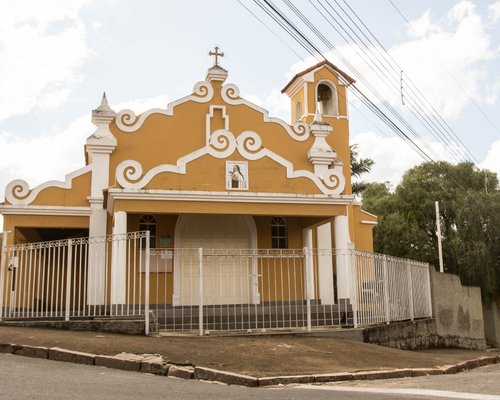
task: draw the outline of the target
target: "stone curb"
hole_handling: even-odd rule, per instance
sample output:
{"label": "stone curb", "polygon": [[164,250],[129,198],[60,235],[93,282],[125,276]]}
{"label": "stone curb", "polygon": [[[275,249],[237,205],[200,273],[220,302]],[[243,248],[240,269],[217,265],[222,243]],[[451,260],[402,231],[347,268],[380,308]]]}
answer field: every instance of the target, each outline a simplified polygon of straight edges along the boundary
{"label": "stone curb", "polygon": [[363,371],[351,373],[339,373],[304,375],[277,376],[257,378],[252,376],[202,367],[189,366],[185,364],[176,364],[166,361],[164,357],[157,355],[139,355],[127,353],[122,353],[114,356],[98,355],[54,347],[50,348],[40,346],[20,345],[9,343],[0,343],[0,353],[7,353],[16,355],[82,364],[101,366],[116,369],[149,373],[157,375],[187,379],[192,379],[212,381],[233,385],[252,387],[261,386],[272,386],[294,384],[321,383],[360,380],[390,379],[408,377],[418,377],[431,375],[452,374],[467,370],[473,369],[490,364],[500,363],[500,355],[494,356],[485,356],[453,364],[430,368],[399,369],[374,371]]}
{"label": "stone curb", "polygon": [[260,379],[252,376],[230,372],[222,371],[214,369],[201,367],[194,367],[194,379],[211,381],[215,381],[225,383],[231,385],[238,385],[243,386],[254,387],[259,386]]}
{"label": "stone curb", "polygon": [[82,364],[87,365],[95,365],[95,360],[96,356],[95,354],[73,351],[55,347],[48,349],[48,358],[51,360],[67,362]]}

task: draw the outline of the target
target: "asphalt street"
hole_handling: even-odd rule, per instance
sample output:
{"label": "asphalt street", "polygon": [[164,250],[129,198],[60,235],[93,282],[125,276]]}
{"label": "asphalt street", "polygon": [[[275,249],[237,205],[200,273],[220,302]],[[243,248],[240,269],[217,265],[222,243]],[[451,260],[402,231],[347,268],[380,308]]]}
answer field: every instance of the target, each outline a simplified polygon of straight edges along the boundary
{"label": "asphalt street", "polygon": [[461,374],[433,377],[364,382],[352,382],[348,385],[294,386],[275,388],[248,388],[189,380],[185,380],[117,370],[4,354],[0,354],[0,399],[89,399],[104,400],[119,399],[123,400],[143,398],[154,399],[201,399],[205,400],[238,399],[248,400],[259,399],[319,399],[359,399],[382,400],[405,399],[437,399],[450,398],[455,399],[500,400],[500,364],[491,365]]}

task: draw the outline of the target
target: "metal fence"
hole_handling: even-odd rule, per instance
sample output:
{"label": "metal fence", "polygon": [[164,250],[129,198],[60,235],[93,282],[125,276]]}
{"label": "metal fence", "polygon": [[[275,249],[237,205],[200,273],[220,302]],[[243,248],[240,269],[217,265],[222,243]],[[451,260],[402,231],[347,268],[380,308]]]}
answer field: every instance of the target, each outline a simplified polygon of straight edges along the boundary
{"label": "metal fence", "polygon": [[314,261],[318,256],[318,252],[299,250],[198,249],[151,249],[151,309],[160,329],[174,331],[198,331],[201,335],[209,331],[230,330],[263,331],[274,329],[306,329],[317,326],[337,326],[353,324],[352,308],[347,299],[337,299],[334,292],[333,279],[327,291],[319,293],[320,277],[315,271]]}
{"label": "metal fence", "polygon": [[388,323],[392,321],[410,320],[432,316],[432,303],[431,298],[429,264],[407,259],[372,253],[354,251],[349,253],[354,255],[354,265],[352,278],[356,320],[356,325],[370,325],[380,323]]}
{"label": "metal fence", "polygon": [[0,274],[0,319],[69,319],[124,316],[149,319],[149,277],[149,232],[135,232],[124,234],[93,238],[79,238],[54,241],[3,246]]}
{"label": "metal fence", "polygon": [[263,331],[281,329],[310,330],[314,327],[371,325],[431,316],[429,265],[414,261],[354,250],[316,249],[276,250],[220,249],[149,249],[149,232],[135,232],[122,235],[112,235],[100,238],[84,238],[7,246],[3,246],[0,274],[0,319],[64,319],[120,317],[144,318],[148,331],[150,317],[161,330],[204,333],[212,331]]}

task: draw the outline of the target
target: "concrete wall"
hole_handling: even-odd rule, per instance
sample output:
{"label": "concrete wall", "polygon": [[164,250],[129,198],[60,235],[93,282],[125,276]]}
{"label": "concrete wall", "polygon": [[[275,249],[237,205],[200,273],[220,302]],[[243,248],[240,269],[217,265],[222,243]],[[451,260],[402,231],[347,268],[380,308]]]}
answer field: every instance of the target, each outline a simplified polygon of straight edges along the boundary
{"label": "concrete wall", "polygon": [[365,342],[379,344],[391,347],[406,349],[442,348],[450,347],[479,350],[484,350],[486,346],[480,288],[474,287],[462,286],[460,279],[457,275],[440,273],[431,268],[431,288],[433,307],[433,318],[421,320],[400,322],[366,328],[363,332],[363,338]]}
{"label": "concrete wall", "polygon": [[483,305],[484,326],[486,343],[490,346],[495,347],[500,347],[500,309],[498,305],[494,301],[488,305]]}
{"label": "concrete wall", "polygon": [[433,307],[433,314],[436,321],[436,331],[437,335],[447,340],[452,347],[473,348],[485,348],[486,344],[485,340],[481,292],[479,287],[462,286],[460,279],[457,275],[437,272],[431,267],[431,288]]}

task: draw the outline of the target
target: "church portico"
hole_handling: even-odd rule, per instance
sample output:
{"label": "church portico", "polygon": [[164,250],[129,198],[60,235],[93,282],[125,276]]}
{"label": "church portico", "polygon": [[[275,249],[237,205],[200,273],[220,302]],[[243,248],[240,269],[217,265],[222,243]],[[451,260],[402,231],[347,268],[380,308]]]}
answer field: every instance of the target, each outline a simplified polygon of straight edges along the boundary
{"label": "church portico", "polygon": [[[372,252],[372,230],[377,217],[364,212],[352,194],[349,159],[349,139],[346,96],[350,78],[331,64],[322,63],[293,78],[285,90],[291,101],[293,124],[271,116],[266,110],[242,98],[236,85],[225,82],[229,73],[218,64],[223,54],[215,48],[216,63],[208,71],[204,80],[195,84],[192,93],[167,105],[137,115],[131,110],[113,111],[105,95],[91,116],[97,130],[85,142],[86,167],[67,175],[65,182],[49,182],[32,189],[23,181],[15,181],[7,187],[6,202],[0,206],[7,227],[13,231],[10,244],[30,243],[37,238],[26,233],[40,232],[43,227],[58,227],[56,215],[77,219],[90,238],[73,254],[73,241],[67,242],[66,272],[69,280],[77,270],[83,292],[78,298],[88,306],[101,307],[105,310],[123,310],[126,305],[144,304],[146,293],[150,304],[160,311],[203,307],[240,307],[248,318],[264,319],[269,314],[285,316],[294,310],[297,324],[304,319],[304,306],[313,304],[323,311],[326,320],[339,322],[341,317],[340,301],[345,307],[353,298],[352,259],[345,254],[354,249]],[[78,254],[79,268],[70,269],[74,254]],[[29,215],[32,224],[25,225]]]}

